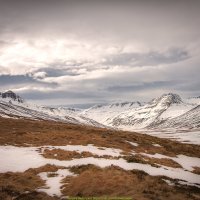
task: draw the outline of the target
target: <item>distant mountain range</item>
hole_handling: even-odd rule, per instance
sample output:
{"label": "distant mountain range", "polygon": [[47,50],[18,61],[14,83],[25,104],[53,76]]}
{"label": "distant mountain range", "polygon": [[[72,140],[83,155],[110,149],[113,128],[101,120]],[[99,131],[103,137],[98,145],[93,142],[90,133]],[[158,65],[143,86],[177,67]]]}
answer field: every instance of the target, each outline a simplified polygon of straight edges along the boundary
{"label": "distant mountain range", "polygon": [[0,93],[0,115],[1,117],[14,118],[27,118],[37,120],[49,120],[58,121],[76,124],[90,125],[99,127],[103,127],[105,126],[89,118],[87,118],[77,113],[79,112],[78,108],[77,110],[72,108],[64,108],[60,107],[56,108],[49,107],[36,105],[28,103],[19,96],[15,94],[15,93],[11,91],[6,91],[8,92]]}
{"label": "distant mountain range", "polygon": [[24,118],[28,118],[36,120],[51,120],[77,124],[90,125],[99,127],[103,127],[107,126],[126,130],[147,129],[160,129],[175,128],[193,129],[200,128],[200,99],[199,97],[183,100],[179,95],[171,93],[160,96],[147,103],[143,103],[138,101],[114,103],[105,105],[97,105],[87,109],[78,109],[61,107],[55,108],[45,106],[41,106],[28,103],[18,95],[11,91],[0,93],[0,117]]}
{"label": "distant mountain range", "polygon": [[[144,104],[144,105],[138,101],[134,102],[119,103],[115,104],[110,104],[102,106],[95,106],[83,111],[82,114],[99,122],[109,126],[120,128],[125,130],[144,129],[151,129],[160,127],[165,128],[173,128],[179,126],[175,123],[175,119],[177,121],[178,117],[182,116],[187,115],[186,113],[190,111],[195,112],[196,110],[196,115],[200,117],[200,113],[198,107],[200,99],[196,98],[195,99],[191,98],[183,101],[179,95],[171,93],[167,94],[164,94],[160,97],[154,99],[148,103]],[[200,120],[195,120],[192,118],[190,119],[194,121],[190,121],[189,116],[192,115],[188,115],[187,120],[184,124],[180,125],[180,127],[192,128],[199,127],[200,123]]]}

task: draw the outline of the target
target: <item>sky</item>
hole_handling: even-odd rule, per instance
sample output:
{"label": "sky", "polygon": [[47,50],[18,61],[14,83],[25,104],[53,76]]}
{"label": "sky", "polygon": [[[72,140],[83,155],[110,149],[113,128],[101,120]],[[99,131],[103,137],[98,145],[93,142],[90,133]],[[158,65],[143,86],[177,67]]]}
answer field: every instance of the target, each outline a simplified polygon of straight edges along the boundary
{"label": "sky", "polygon": [[0,0],[0,91],[12,90],[31,102],[47,105],[92,104],[122,101],[147,101],[166,93],[172,92],[178,94],[184,98],[198,96],[200,95],[200,20],[200,0],[194,0],[120,0],[103,0],[99,1],[91,0],[5,0]]}

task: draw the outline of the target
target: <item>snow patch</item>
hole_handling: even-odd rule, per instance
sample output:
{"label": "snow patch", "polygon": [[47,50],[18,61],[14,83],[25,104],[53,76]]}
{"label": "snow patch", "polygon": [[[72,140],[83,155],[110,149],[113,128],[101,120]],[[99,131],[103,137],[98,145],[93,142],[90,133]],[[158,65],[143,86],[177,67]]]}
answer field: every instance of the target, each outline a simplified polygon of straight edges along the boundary
{"label": "snow patch", "polygon": [[164,181],[169,185],[172,186],[176,185],[171,181],[167,179],[161,179]]}
{"label": "snow patch", "polygon": [[155,144],[151,144],[156,147],[161,147],[161,145],[157,144],[153,143]]}
{"label": "snow patch", "polygon": [[185,169],[189,171],[192,171],[193,169],[193,167],[200,167],[200,158],[186,156],[184,155],[178,155],[175,157],[166,156],[161,154],[158,154],[158,153],[151,155],[153,154],[141,153],[141,155],[147,156],[152,158],[156,158],[160,159],[165,158],[170,159],[178,163],[179,164]]}
{"label": "snow patch", "polygon": [[131,144],[133,146],[137,147],[138,145],[138,143],[127,141],[125,141]]}
{"label": "snow patch", "polygon": [[[164,167],[162,166],[158,168],[152,166],[148,164],[136,163],[129,163],[122,158],[118,159],[109,159],[89,157],[85,158],[75,159],[68,161],[62,161],[54,159],[47,159],[43,157],[38,151],[40,147],[24,147],[4,146],[0,146],[0,156],[1,154],[0,161],[1,165],[0,166],[0,172],[2,173],[10,171],[17,172],[17,171],[22,172],[30,168],[34,168],[46,165],[46,164],[50,164],[58,166],[66,167],[68,168],[73,166],[82,165],[92,164],[101,167],[107,167],[113,165],[118,166],[126,170],[131,170],[135,169],[144,171],[150,175],[154,176],[158,176],[163,175],[175,179],[179,179],[188,182],[189,184],[193,184],[198,187],[200,187],[200,175],[194,174],[190,172],[185,170],[186,169],[191,170],[193,166],[199,166],[200,162],[199,163],[200,158],[194,158],[182,155],[174,159],[180,163],[185,169],[180,168]],[[153,155],[160,158],[164,156],[160,154]],[[58,179],[53,179],[52,182],[55,183]],[[43,174],[43,178],[45,179],[47,175]]]}
{"label": "snow patch", "polygon": [[39,188],[38,191],[41,191],[46,193],[51,196],[61,196],[62,194],[60,190],[62,185],[64,185],[60,182],[67,176],[74,176],[74,174],[67,169],[59,169],[59,170],[52,174],[51,172],[43,172],[38,175],[42,178],[42,179],[46,181],[46,186],[48,187],[43,188]]}
{"label": "snow patch", "polygon": [[190,131],[186,130],[182,129],[182,130],[171,129],[159,130],[140,130],[142,129],[138,130],[139,133],[143,133],[157,137],[162,138],[166,138],[188,144],[195,144],[200,145],[200,129],[188,130]]}

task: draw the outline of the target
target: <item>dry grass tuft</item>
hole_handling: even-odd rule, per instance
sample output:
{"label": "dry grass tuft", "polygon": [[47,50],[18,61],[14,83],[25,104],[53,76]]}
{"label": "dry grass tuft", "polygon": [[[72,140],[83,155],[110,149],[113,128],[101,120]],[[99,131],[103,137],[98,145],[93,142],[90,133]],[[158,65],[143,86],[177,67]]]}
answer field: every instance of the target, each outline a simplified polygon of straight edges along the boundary
{"label": "dry grass tuft", "polygon": [[[27,146],[27,144],[34,146],[50,145],[55,146],[72,144],[70,145],[82,145],[93,144],[96,146],[100,147],[119,148],[124,151],[125,154],[129,154],[133,150],[138,153],[147,153],[151,154],[158,153],[169,156],[174,156],[178,154],[184,154],[189,156],[193,156],[200,157],[200,149],[198,145],[184,144],[166,139],[157,138],[148,135],[131,132],[121,131],[112,130],[85,126],[76,125],[50,121],[39,121],[20,119],[6,119],[0,117],[0,125],[1,129],[0,134],[0,145],[8,145]],[[126,141],[135,142],[140,146],[134,147]],[[152,145],[156,143],[162,146],[160,147],[156,147]]]}
{"label": "dry grass tuft", "polygon": [[193,167],[194,169],[192,172],[196,174],[200,175],[200,167]]}
{"label": "dry grass tuft", "polygon": [[42,155],[46,158],[56,159],[61,160],[72,160],[74,158],[92,157],[96,156],[94,155],[93,154],[89,152],[85,152],[79,153],[75,151],[68,151],[60,149],[45,149]]}
{"label": "dry grass tuft", "polygon": [[64,169],[65,167],[58,166],[47,164],[38,168],[31,168],[25,171],[31,173],[35,175],[36,175],[42,172],[55,172],[59,169]]}
{"label": "dry grass tuft", "polygon": [[20,173],[16,173],[9,172],[1,174],[0,175],[0,199],[13,199],[14,197],[17,199],[24,199],[20,197],[21,195],[25,196],[29,193],[30,193],[34,192],[37,188],[42,186],[46,183],[44,181],[40,179],[40,177],[29,172]]}
{"label": "dry grass tuft", "polygon": [[80,153],[76,151],[70,151],[59,149],[45,149],[42,155],[46,158],[61,160],[68,160],[84,158],[88,157],[101,158],[111,159],[115,159],[118,157],[107,156],[109,155],[99,156],[95,154],[93,154],[90,152],[85,151]]}
{"label": "dry grass tuft", "polygon": [[0,174],[0,186],[2,187],[6,187],[15,188],[17,192],[18,191],[23,192],[27,191],[31,191],[35,189],[44,185],[46,183],[42,180],[41,180],[39,176],[32,174],[34,173],[28,172],[21,173],[17,172],[15,173],[11,172],[7,172],[7,173]]}
{"label": "dry grass tuft", "polygon": [[59,167],[52,165],[46,165],[38,168],[30,169],[26,171],[21,173],[17,172],[9,172],[0,174],[0,200],[10,200],[14,199],[19,200],[44,200],[48,200],[59,199],[57,198],[53,198],[42,192],[36,192],[37,189],[42,187],[45,186],[45,181],[41,179],[38,175],[39,173],[44,172],[53,172],[55,174],[56,171],[63,167]]}
{"label": "dry grass tuft", "polygon": [[151,166],[153,164],[165,165],[164,166],[175,168],[182,168],[182,166],[178,163],[173,160],[166,158],[159,158],[161,159],[157,158],[152,158],[146,157],[148,158],[144,158],[147,159],[150,164],[151,162]]}
{"label": "dry grass tuft", "polygon": [[133,162],[137,163],[148,164],[154,167],[161,167],[158,165],[161,165],[169,167],[178,168],[182,168],[182,166],[176,162],[170,159],[166,158],[152,158],[147,156],[141,155],[137,154],[139,155],[134,155],[126,156],[123,158],[127,160],[127,162]]}
{"label": "dry grass tuft", "polygon": [[65,184],[62,191],[64,195],[84,197],[90,197],[94,196],[99,197],[105,196],[114,197],[130,197],[134,199],[143,200],[155,199],[165,200],[171,199],[170,200],[196,199],[195,194],[197,197],[198,193],[194,192],[193,193],[189,190],[187,191],[183,189],[170,186],[164,181],[159,177],[154,177],[150,176],[144,172],[136,170],[126,171],[118,167],[113,166],[105,168],[101,168],[91,165],[87,165],[85,166],[81,166],[73,167],[71,170],[75,173],[79,174],[78,176],[64,179]]}

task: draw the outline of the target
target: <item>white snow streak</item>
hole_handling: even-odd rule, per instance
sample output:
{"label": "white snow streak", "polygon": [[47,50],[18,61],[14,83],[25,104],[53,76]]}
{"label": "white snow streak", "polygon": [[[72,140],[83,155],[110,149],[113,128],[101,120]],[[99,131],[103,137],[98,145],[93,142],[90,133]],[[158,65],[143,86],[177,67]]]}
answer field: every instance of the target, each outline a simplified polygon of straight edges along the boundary
{"label": "white snow streak", "polygon": [[61,182],[62,178],[63,179],[67,176],[74,176],[73,172],[72,174],[68,169],[59,169],[59,170],[55,172],[55,176],[48,176],[52,174],[53,173],[47,172],[43,172],[39,174],[42,179],[46,181],[46,186],[48,187],[38,189],[38,191],[46,192],[48,195],[52,196],[57,195],[55,196],[60,196],[62,195],[60,189],[62,185]]}

